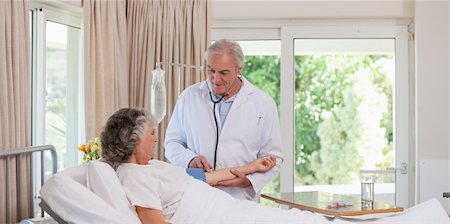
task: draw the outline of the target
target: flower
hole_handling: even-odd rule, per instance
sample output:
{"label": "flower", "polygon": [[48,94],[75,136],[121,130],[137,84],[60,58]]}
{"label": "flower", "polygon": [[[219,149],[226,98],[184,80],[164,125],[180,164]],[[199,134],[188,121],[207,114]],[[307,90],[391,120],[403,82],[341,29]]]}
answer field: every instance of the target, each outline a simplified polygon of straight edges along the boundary
{"label": "flower", "polygon": [[99,138],[97,137],[88,141],[87,144],[83,144],[78,147],[78,150],[83,152],[83,164],[87,164],[88,162],[92,160],[96,160],[100,158],[101,152],[101,143]]}

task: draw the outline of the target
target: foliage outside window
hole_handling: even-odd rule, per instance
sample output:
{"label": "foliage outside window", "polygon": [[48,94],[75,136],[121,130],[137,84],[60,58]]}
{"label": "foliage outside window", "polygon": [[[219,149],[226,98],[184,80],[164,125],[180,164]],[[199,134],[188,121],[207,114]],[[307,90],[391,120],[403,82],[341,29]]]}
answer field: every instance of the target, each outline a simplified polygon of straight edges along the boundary
{"label": "foliage outside window", "polygon": [[[392,55],[375,56],[371,55],[307,55],[295,57],[295,125],[296,131],[295,160],[295,183],[304,185],[349,183],[355,180],[359,169],[378,169],[391,167],[393,160],[393,149],[392,85],[388,69],[393,67],[394,60]],[[244,75],[251,82],[273,97],[279,107],[280,103],[280,56],[245,56]],[[279,176],[275,181],[265,187],[264,192],[279,192]],[[371,158],[367,162],[364,158]]]}
{"label": "foliage outside window", "polygon": [[319,56],[299,56],[295,57],[296,67],[296,91],[295,95],[296,141],[295,154],[296,182],[302,185],[323,184],[339,184],[356,182],[360,169],[381,169],[393,166],[392,133],[392,86],[388,70],[394,62],[391,56],[349,55],[321,55]]}

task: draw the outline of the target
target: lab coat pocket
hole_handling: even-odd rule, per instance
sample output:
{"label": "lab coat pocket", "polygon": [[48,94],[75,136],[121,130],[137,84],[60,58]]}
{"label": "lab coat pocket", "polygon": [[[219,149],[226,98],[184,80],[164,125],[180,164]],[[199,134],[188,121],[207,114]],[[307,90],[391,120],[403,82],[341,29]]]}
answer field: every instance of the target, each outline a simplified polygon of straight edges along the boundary
{"label": "lab coat pocket", "polygon": [[259,151],[261,142],[262,142],[261,135],[261,133],[262,121],[263,117],[259,115],[255,117],[257,118],[250,118],[246,120],[247,126],[245,134],[244,134],[246,142],[246,146],[249,150],[254,151],[257,153]]}

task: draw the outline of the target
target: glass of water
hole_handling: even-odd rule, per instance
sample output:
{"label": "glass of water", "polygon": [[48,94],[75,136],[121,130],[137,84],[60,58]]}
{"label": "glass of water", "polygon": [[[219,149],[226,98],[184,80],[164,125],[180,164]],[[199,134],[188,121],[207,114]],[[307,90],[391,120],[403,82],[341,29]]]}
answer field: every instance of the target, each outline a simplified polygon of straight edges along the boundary
{"label": "glass of water", "polygon": [[375,177],[373,173],[367,173],[361,172],[361,198],[362,208],[365,209],[371,209],[373,208],[374,198],[374,187]]}

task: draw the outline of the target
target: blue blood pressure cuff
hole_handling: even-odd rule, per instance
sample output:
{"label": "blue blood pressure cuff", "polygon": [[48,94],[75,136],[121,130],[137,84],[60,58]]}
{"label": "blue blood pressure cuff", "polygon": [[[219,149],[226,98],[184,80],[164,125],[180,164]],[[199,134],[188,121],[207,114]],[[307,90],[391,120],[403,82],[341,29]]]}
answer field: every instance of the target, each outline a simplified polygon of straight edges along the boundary
{"label": "blue blood pressure cuff", "polygon": [[200,180],[204,182],[206,182],[206,179],[203,169],[199,168],[186,168],[186,173],[196,179]]}

